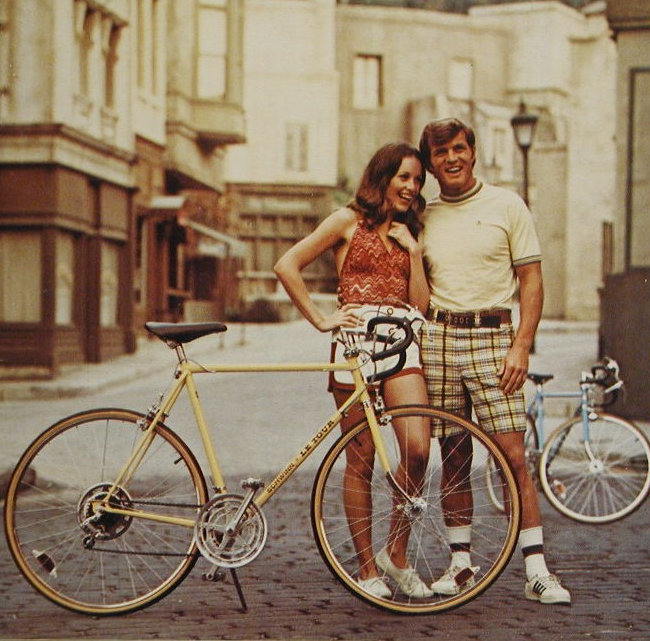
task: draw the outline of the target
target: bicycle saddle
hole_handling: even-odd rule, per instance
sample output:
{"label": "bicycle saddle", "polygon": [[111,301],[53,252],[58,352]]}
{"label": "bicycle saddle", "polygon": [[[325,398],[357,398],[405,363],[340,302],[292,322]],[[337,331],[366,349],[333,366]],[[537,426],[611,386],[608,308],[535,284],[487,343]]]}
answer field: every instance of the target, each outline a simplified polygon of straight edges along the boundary
{"label": "bicycle saddle", "polygon": [[151,333],[165,341],[169,340],[179,344],[190,342],[196,339],[210,334],[223,332],[227,330],[227,326],[223,323],[215,322],[178,323],[155,322],[151,321],[145,323],[145,328]]}
{"label": "bicycle saddle", "polygon": [[537,385],[543,384],[553,379],[555,375],[551,374],[539,374],[530,372],[527,374],[527,378]]}

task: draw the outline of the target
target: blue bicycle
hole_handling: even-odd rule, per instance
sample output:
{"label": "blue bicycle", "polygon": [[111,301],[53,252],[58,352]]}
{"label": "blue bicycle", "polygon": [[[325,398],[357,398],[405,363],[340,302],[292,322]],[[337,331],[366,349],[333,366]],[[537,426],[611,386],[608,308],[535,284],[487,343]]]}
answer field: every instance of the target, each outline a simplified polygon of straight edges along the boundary
{"label": "blue bicycle", "polygon": [[[650,491],[650,442],[638,426],[628,420],[605,412],[603,408],[614,403],[624,384],[616,361],[607,357],[582,374],[579,391],[546,391],[543,386],[555,377],[551,374],[528,373],[528,378],[535,386],[535,394],[527,409],[527,428],[525,436],[526,459],[532,477],[553,507],[566,516],[580,522],[596,524],[610,523],[628,516],[641,506]],[[573,416],[561,424],[545,440],[544,427],[545,414],[544,401],[548,398],[579,399],[579,404]],[[502,511],[503,505],[500,477],[494,463],[490,461],[486,467],[488,492],[494,505]]]}

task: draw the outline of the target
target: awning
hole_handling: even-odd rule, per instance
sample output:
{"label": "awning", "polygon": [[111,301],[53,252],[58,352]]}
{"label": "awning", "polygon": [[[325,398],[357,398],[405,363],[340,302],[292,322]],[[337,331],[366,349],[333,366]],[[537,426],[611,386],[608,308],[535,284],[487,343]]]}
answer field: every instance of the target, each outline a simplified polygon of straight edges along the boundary
{"label": "awning", "polygon": [[159,195],[151,198],[148,210],[145,215],[177,215],[183,207],[187,197],[180,195]]}
{"label": "awning", "polygon": [[180,218],[179,224],[192,230],[199,234],[199,238],[196,247],[196,252],[205,256],[211,256],[219,258],[232,257],[239,257],[243,258],[247,256],[249,252],[248,247],[245,243],[233,237],[218,231],[205,225],[184,218]]}

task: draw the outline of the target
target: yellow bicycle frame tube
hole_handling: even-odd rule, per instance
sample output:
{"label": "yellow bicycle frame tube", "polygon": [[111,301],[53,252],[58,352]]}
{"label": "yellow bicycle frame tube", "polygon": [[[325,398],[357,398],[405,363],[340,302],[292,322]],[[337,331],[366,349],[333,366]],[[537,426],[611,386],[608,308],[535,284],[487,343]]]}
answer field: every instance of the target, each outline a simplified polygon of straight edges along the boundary
{"label": "yellow bicycle frame tube", "polygon": [[390,478],[390,465],[369,391],[360,369],[361,365],[357,354],[347,356],[345,363],[286,363],[201,365],[184,360],[179,363],[176,374],[176,381],[160,405],[151,422],[147,425],[142,439],[127,461],[106,497],[96,503],[95,508],[102,511],[133,517],[165,522],[190,527],[194,526],[195,520],[164,516],[137,510],[117,508],[109,504],[109,498],[120,485],[126,485],[153,440],[155,427],[168,416],[184,388],[186,388],[208,464],[215,491],[222,494],[227,490],[210,431],[207,424],[193,374],[214,373],[292,372],[321,371],[325,372],[350,371],[354,381],[354,389],[344,403],[333,413],[329,419],[312,437],[291,461],[275,477],[255,500],[259,507],[263,506],[292,475],[339,423],[349,408],[358,400],[362,405],[383,470]]}

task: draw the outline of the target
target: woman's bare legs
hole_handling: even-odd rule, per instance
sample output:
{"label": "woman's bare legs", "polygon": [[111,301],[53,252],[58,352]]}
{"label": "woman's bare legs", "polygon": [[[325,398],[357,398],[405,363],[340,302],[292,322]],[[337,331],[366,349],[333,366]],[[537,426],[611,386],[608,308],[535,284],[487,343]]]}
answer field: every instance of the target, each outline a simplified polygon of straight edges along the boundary
{"label": "woman's bare legs", "polygon": [[[374,464],[375,447],[370,434],[366,432],[352,443],[346,452],[346,466],[344,477],[343,502],[359,566],[359,579],[363,580],[380,576],[375,563],[372,545],[372,500],[370,490]],[[360,404],[354,404],[341,421],[342,431],[346,431],[365,417]],[[337,408],[349,397],[349,391],[334,389],[333,393]]]}
{"label": "woman's bare legs", "polygon": [[[349,449],[344,477],[344,505],[359,565],[359,579],[366,579],[379,576],[372,545],[372,499],[370,489],[374,465],[375,447],[368,432],[363,437],[359,437]],[[400,449],[401,459],[396,475],[397,482],[413,496],[421,491],[428,460],[430,447],[430,426],[428,420],[415,417],[394,420],[393,425]],[[401,375],[384,383],[383,395],[387,406],[416,404],[427,405],[428,400],[424,378],[418,373]],[[394,565],[399,568],[407,568],[406,549],[410,532],[410,525],[402,510],[395,509],[392,516],[388,547],[389,554]],[[346,430],[363,418],[363,410],[356,404],[342,421],[342,429]],[[334,389],[334,396],[338,407],[347,399],[349,392]],[[396,508],[402,501],[401,496],[395,495]]]}
{"label": "woman's bare legs", "polygon": [[[429,423],[427,419],[414,416],[393,421],[393,425],[400,449],[401,456],[396,478],[398,483],[411,497],[421,493],[429,457],[431,436]],[[424,377],[417,372],[396,377],[386,382],[384,388],[384,397],[388,407],[401,404],[428,405],[428,398]],[[399,568],[405,568],[409,565],[406,556],[406,550],[410,533],[410,521],[399,507],[404,501],[400,494],[396,493],[394,498],[395,508],[392,515],[389,542],[387,547],[392,563]]]}

